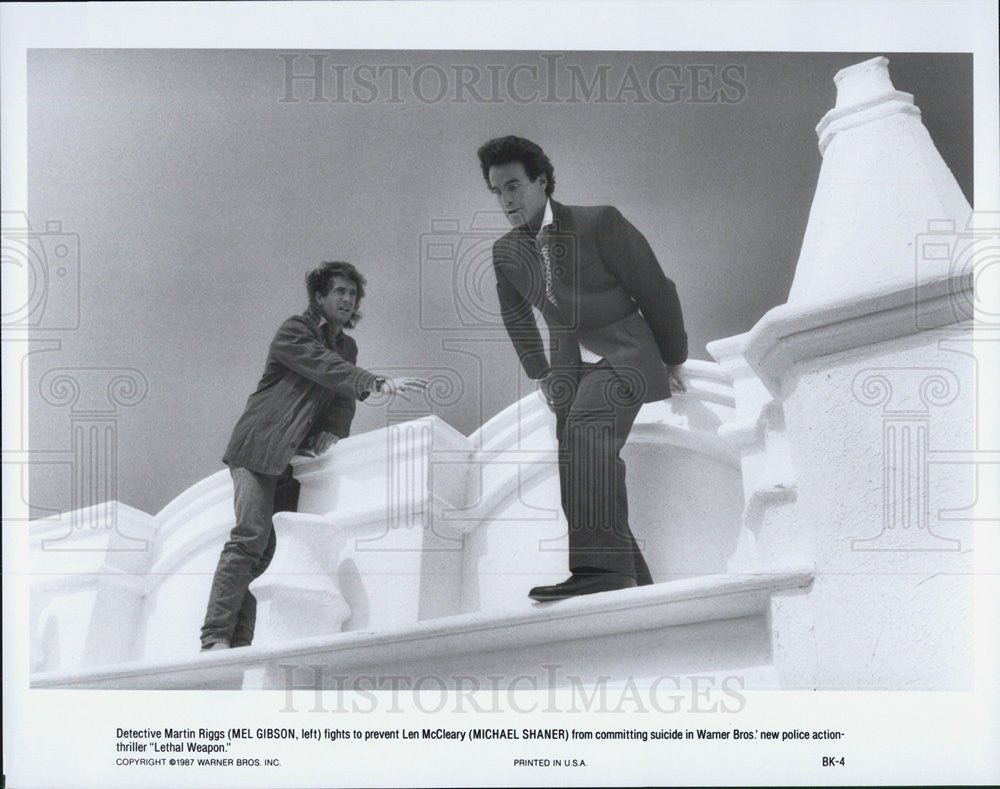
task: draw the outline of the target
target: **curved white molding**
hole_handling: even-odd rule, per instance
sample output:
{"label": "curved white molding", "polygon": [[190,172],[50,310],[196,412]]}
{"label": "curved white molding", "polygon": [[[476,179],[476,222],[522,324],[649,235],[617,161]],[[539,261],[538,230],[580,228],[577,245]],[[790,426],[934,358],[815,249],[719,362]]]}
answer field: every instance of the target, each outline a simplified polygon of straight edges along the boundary
{"label": "curved white molding", "polygon": [[953,276],[946,275],[927,279],[909,287],[894,287],[871,293],[841,298],[829,304],[785,304],[770,310],[745,336],[743,354],[773,396],[782,399],[792,387],[787,375],[798,362],[916,334],[925,330],[963,323],[967,319],[961,312],[961,304],[971,303],[973,291],[973,273],[969,271]]}
{"label": "curved white molding", "polygon": [[501,451],[517,446],[519,435],[533,432],[550,421],[551,413],[537,392],[533,392],[505,408],[472,433],[469,437],[477,455],[492,451]]}
{"label": "curved white molding", "polygon": [[194,556],[205,550],[211,549],[216,550],[221,549],[222,543],[234,524],[234,517],[232,512],[213,514],[208,517],[203,513],[188,525],[175,528],[168,536],[169,540],[159,545],[155,559],[149,571],[149,590],[157,585],[160,578],[175,573]]}
{"label": "curved white molding", "polygon": [[913,103],[913,95],[893,90],[873,99],[864,105],[855,106],[842,111],[831,110],[817,126],[816,130],[819,137],[819,151],[824,154],[836,135],[848,130],[894,114],[904,114],[920,117],[921,112]]}
{"label": "curved white molding", "polygon": [[229,469],[225,468],[199,481],[179,494],[155,516],[158,525],[173,524],[190,520],[192,514],[196,514],[218,502],[232,497],[232,485]]}
{"label": "curved white molding", "polygon": [[[269,609],[287,609],[291,587],[279,577],[282,560],[302,552],[322,554],[324,572],[347,573],[344,595],[335,588],[306,590],[313,621],[323,618],[329,631],[351,616],[351,628],[393,626],[460,613],[466,573],[475,575],[480,546],[465,554],[465,541],[499,513],[498,531],[486,540],[492,562],[516,535],[506,534],[504,526],[524,521],[520,508],[538,485],[551,485],[556,473],[552,414],[534,393],[511,405],[468,438],[434,415],[346,438],[321,457],[295,457],[292,463],[302,487],[300,513],[275,515],[282,547],[269,573],[254,584],[262,591],[260,643],[275,643],[309,632],[310,622],[281,626],[288,614],[276,614],[274,628],[263,625]],[[72,537],[74,550],[41,557],[58,576],[35,587],[50,598],[48,621],[57,625],[78,605],[79,594],[126,595],[134,608],[137,626],[144,616],[168,617],[157,626],[160,639],[174,644],[189,638],[190,620],[170,613],[175,600],[183,599],[185,609],[193,605],[233,522],[231,475],[224,468],[183,491],[154,517],[121,505],[118,511],[133,527],[141,522],[150,538],[148,550],[109,565],[108,548],[115,543],[101,518],[116,509],[104,504],[37,524],[32,533],[38,548],[41,540],[64,533]],[[719,426],[732,417],[734,398],[730,380],[717,364],[695,360],[684,367],[689,392],[644,407],[637,418],[629,446],[661,445],[665,452],[644,456],[644,466],[679,462],[670,449],[679,448],[736,471],[739,463],[732,446],[719,436]],[[141,634],[121,632],[107,655],[124,655],[143,648]],[[383,591],[379,582],[386,571],[404,574],[405,589]],[[309,541],[300,525],[323,523],[324,548]],[[652,490],[636,499],[637,512],[649,507],[663,493]],[[173,582],[179,572],[198,573],[198,589]],[[81,575],[80,555],[92,558],[92,573],[101,573],[101,583],[93,582],[94,575]],[[100,527],[74,531],[71,525],[82,518]],[[339,563],[331,545],[349,542]],[[507,605],[489,594],[488,608]],[[353,615],[346,600],[360,604],[360,615]]]}

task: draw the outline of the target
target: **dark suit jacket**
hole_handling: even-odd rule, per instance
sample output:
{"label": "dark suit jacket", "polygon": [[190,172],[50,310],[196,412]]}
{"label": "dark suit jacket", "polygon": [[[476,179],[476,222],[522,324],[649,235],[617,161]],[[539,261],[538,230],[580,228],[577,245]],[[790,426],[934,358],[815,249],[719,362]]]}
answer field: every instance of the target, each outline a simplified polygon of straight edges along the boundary
{"label": "dark suit jacket", "polygon": [[552,200],[554,228],[548,232],[553,291],[558,306],[546,300],[542,264],[529,231],[523,226],[513,229],[493,244],[493,261],[502,316],[509,336],[529,378],[542,378],[550,368],[531,307],[539,309],[549,328],[551,366],[556,368],[579,363],[579,343],[606,359],[619,374],[644,386],[644,403],[671,396],[665,364],[676,365],[687,360],[687,339],[675,284],[665,276],[644,236],[612,206],[583,207],[562,205]]}
{"label": "dark suit jacket", "polygon": [[264,372],[256,390],[249,398],[244,412],[236,424],[223,459],[228,465],[244,467],[265,474],[281,474],[296,451],[307,446],[322,429],[343,438],[348,436],[358,399],[364,399],[374,385],[375,375],[356,365],[358,349],[354,340],[343,332],[332,338],[329,324],[322,323],[316,311],[308,310],[304,314],[291,317],[281,325],[270,345]]}

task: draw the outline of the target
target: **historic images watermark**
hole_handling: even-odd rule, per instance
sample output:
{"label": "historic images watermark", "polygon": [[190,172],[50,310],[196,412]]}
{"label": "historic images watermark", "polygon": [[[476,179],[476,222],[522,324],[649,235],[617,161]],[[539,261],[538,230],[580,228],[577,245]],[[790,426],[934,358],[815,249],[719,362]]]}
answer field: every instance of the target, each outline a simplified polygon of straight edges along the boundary
{"label": "historic images watermark", "polygon": [[717,64],[660,62],[648,67],[627,63],[620,67],[607,62],[584,66],[565,53],[539,53],[537,57],[512,64],[430,63],[419,65],[370,62],[350,65],[339,62],[335,53],[278,53],[281,78],[280,103],[400,103],[415,101],[424,104],[597,104],[738,104],[747,97],[747,72],[744,63]]}
{"label": "historic images watermark", "polygon": [[[882,524],[877,534],[852,539],[852,551],[961,551],[965,547],[960,539],[942,533],[946,527],[979,519],[998,520],[997,513],[973,513],[982,474],[1000,464],[997,448],[981,446],[975,432],[977,412],[988,405],[981,400],[976,351],[988,353],[998,325],[996,305],[987,300],[990,276],[995,277],[1000,256],[1000,214],[974,211],[962,228],[953,220],[929,220],[926,231],[916,236],[914,246],[913,327],[920,332],[935,333],[939,350],[956,353],[954,366],[880,366],[861,369],[851,382],[853,398],[865,408],[878,409],[882,427],[881,455]],[[941,487],[933,481],[948,473],[961,477],[968,501],[943,503],[934,499]],[[970,445],[963,448],[941,448],[940,443],[959,424],[970,429]],[[961,414],[948,416],[949,406],[961,410]]]}
{"label": "historic images watermark", "polygon": [[[44,231],[33,226],[24,212],[2,212],[3,311],[4,352],[16,356],[20,380],[29,382],[29,360],[39,368],[37,408],[67,409],[69,413],[69,437],[66,446],[53,448],[27,447],[27,387],[21,387],[22,410],[12,416],[19,420],[14,430],[5,433],[3,460],[5,482],[14,486],[21,503],[34,510],[28,517],[56,513],[30,497],[29,473],[58,473],[69,487],[70,518],[65,518],[41,540],[41,550],[78,550],[70,538],[86,526],[114,531],[117,537],[107,550],[148,550],[147,539],[122,533],[116,500],[118,491],[119,410],[140,404],[146,397],[150,386],[143,372],[132,367],[42,365],[39,360],[41,353],[62,350],[62,339],[81,326],[81,247],[79,235],[64,229],[61,220],[46,221]],[[15,519],[5,511],[6,521]]]}
{"label": "historic images watermark", "polygon": [[[997,305],[986,299],[992,288],[981,286],[996,275],[1000,261],[1000,213],[973,212],[964,227],[958,227],[954,220],[933,220],[928,222],[926,231],[915,237],[914,301],[915,321],[917,329],[934,329],[947,324],[974,321],[974,328],[984,329],[1000,327],[1000,314],[996,313]],[[946,287],[944,300],[923,298],[922,286],[933,281],[941,281]]]}
{"label": "historic images watermark", "polygon": [[744,675],[686,674],[664,674],[653,677],[586,677],[566,672],[562,664],[542,664],[540,672],[490,676],[421,674],[341,674],[324,665],[280,663],[271,669],[279,673],[277,685],[284,690],[283,704],[278,711],[285,713],[403,713],[410,704],[423,713],[462,712],[495,713],[499,712],[612,714],[630,712],[645,714],[704,713],[737,714],[747,707]]}
{"label": "historic images watermark", "polygon": [[930,445],[932,410],[952,404],[960,393],[960,380],[952,371],[943,368],[884,367],[861,369],[852,382],[852,394],[861,405],[881,408],[882,434],[882,528],[879,535],[852,540],[852,550],[896,551],[961,550],[961,541],[935,535],[930,516],[930,472],[932,451]]}
{"label": "historic images watermark", "polygon": [[[461,331],[466,334],[470,331],[502,333],[504,328],[493,272],[493,244],[511,228],[501,209],[475,211],[468,223],[452,218],[431,219],[428,231],[421,234],[419,240],[419,326],[422,331]],[[533,291],[543,288],[541,279],[532,282]],[[530,274],[534,269],[526,265],[525,270]]]}
{"label": "historic images watermark", "polygon": [[60,220],[46,221],[44,231],[33,228],[25,213],[3,211],[2,216],[2,270],[4,283],[2,301],[2,324],[5,332],[26,332],[30,329],[67,331],[78,328],[80,319],[80,239],[78,234],[64,231]]}

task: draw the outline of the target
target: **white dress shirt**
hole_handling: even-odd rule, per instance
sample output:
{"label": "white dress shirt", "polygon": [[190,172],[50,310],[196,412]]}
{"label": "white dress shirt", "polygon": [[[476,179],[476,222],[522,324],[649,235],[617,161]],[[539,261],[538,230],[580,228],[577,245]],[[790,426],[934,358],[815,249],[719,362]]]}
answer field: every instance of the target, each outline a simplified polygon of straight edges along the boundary
{"label": "white dress shirt", "polygon": [[[554,218],[550,200],[547,199],[541,225],[536,236],[536,241],[540,242],[540,238],[543,230],[554,223]],[[595,364],[600,362],[604,358],[585,348],[581,343],[579,347],[581,358],[584,363]]]}

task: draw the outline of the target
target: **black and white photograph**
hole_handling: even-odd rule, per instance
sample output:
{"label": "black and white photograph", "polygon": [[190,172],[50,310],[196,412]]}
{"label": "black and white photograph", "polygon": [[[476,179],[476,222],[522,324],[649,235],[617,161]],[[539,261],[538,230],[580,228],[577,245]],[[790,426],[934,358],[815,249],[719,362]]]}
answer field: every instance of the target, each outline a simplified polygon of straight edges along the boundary
{"label": "black and white photograph", "polygon": [[3,113],[3,776],[10,787],[988,784],[998,782],[998,534],[995,352],[1000,231],[996,9],[992,4],[526,2],[0,4]]}

